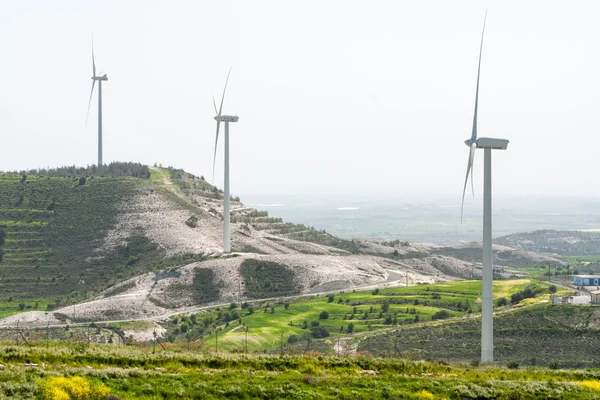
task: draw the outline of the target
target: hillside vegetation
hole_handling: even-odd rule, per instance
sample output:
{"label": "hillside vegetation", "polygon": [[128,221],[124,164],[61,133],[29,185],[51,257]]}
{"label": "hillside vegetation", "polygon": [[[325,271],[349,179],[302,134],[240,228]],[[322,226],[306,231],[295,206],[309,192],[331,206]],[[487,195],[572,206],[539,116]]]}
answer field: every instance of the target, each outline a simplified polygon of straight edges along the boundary
{"label": "hillside vegetation", "polygon": [[122,164],[120,169],[112,163],[102,174],[94,174],[89,170],[73,170],[67,169],[44,171],[38,171],[33,175],[6,173],[0,175],[0,228],[4,233],[3,257],[0,266],[0,280],[3,296],[24,299],[51,299],[59,296],[70,295],[77,299],[77,292],[85,292],[141,272],[140,265],[152,258],[158,250],[156,246],[142,236],[134,238],[125,245],[101,254],[94,251],[101,246],[108,231],[114,227],[119,212],[118,206],[132,196],[136,188],[145,179],[128,176],[129,171],[135,171],[135,175],[144,175],[144,169],[136,165]]}
{"label": "hillside vegetation", "polygon": [[503,399],[591,399],[600,396],[599,374],[598,370],[576,371],[537,368],[515,369],[487,366],[474,367],[462,364],[445,365],[437,362],[413,361],[405,359],[375,359],[364,357],[351,358],[298,356],[202,355],[179,348],[153,351],[151,347],[141,348],[82,344],[71,346],[54,344],[49,348],[0,345],[0,362],[9,367],[0,369],[0,396],[8,398],[83,399],[151,399],[158,398],[175,399],[272,399],[276,398],[305,399],[329,398],[344,399],[480,399],[484,398]]}
{"label": "hillside vegetation", "polygon": [[[238,303],[232,303],[227,307],[216,307],[194,314],[182,314],[171,318],[167,324],[166,340],[176,343],[203,343],[204,350],[218,347],[222,350],[236,352],[251,352],[255,351],[297,353],[315,349],[324,354],[334,354],[350,350],[338,348],[338,340],[357,343],[377,332],[400,331],[430,327],[422,324],[449,322],[462,320],[466,317],[473,321],[480,312],[480,297],[481,283],[477,281],[464,281],[405,287],[386,288],[331,294],[309,298],[284,299]],[[498,281],[493,284],[497,310],[505,310],[511,307],[532,304],[548,298],[548,285],[523,279],[510,281]],[[365,351],[380,356],[398,355],[404,351],[422,348],[418,340],[390,353],[390,348],[380,344],[371,349],[367,343]],[[465,355],[463,359],[469,359],[471,352],[464,352],[462,346],[454,351]],[[427,354],[431,358],[443,358],[447,355],[443,352]],[[439,346],[445,346],[443,339]]]}

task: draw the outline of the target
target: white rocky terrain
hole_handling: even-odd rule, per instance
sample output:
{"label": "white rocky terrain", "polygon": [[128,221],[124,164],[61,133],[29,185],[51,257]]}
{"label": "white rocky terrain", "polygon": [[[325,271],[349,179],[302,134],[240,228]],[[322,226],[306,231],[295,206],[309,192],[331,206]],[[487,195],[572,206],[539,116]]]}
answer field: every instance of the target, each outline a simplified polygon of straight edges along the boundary
{"label": "white rocky terrain", "polygon": [[[173,183],[162,169],[153,169],[160,177],[159,184],[140,185],[137,194],[123,203],[117,224],[106,236],[95,257],[101,257],[106,250],[126,244],[130,237],[141,234],[157,244],[167,257],[188,254],[203,256],[205,260],[148,272],[117,284],[88,301],[49,312],[27,312],[0,320],[0,328],[15,325],[39,326],[81,321],[116,321],[165,318],[175,313],[197,309],[216,304],[251,299],[245,289],[248,279],[261,279],[260,274],[250,277],[244,275],[243,266],[247,260],[275,265],[293,279],[296,295],[327,292],[376,286],[428,283],[461,279],[478,278],[481,274],[481,266],[474,254],[478,245],[461,245],[454,248],[457,254],[452,257],[450,248],[425,244],[392,246],[369,240],[344,241],[303,226],[284,223],[247,208],[237,201],[232,202],[232,255],[222,255],[222,201],[211,197],[210,185],[186,173],[178,184]],[[514,271],[498,272],[507,276],[524,276]],[[521,260],[534,256],[521,252],[515,252]],[[494,247],[497,253],[507,254],[509,248]],[[201,272],[212,281],[203,281],[198,277]],[[273,292],[271,297],[282,297],[279,293]],[[464,253],[470,257],[459,257]]]}

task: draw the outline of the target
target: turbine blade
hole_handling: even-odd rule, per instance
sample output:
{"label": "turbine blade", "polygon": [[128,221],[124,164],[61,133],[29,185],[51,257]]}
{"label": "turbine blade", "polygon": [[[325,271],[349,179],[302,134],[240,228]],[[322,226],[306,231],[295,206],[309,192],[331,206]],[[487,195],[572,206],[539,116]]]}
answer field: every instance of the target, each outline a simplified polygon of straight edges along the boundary
{"label": "turbine blade", "polygon": [[213,162],[213,166],[212,181],[214,187],[214,174],[215,168],[216,156],[218,141],[219,133],[220,121],[217,121],[216,137],[215,144]]}
{"label": "turbine blade", "polygon": [[478,68],[476,91],[475,107],[472,134],[471,140],[475,140],[477,137],[477,124],[478,102],[478,96],[480,76],[481,59],[485,28],[485,26],[487,15],[487,9],[485,14],[483,26],[480,46],[480,50]]}
{"label": "turbine blade", "polygon": [[230,76],[231,68],[230,69],[228,73],[224,89],[221,102],[218,113],[218,116],[221,116],[224,99],[227,86],[229,77]]}
{"label": "turbine blade", "polygon": [[461,208],[461,223],[462,225],[463,217],[464,199],[465,197],[466,189],[469,177],[469,175],[472,169],[472,165],[474,154],[475,148],[473,145],[470,147],[470,151],[468,161],[467,169],[466,173],[465,180],[462,197]]}
{"label": "turbine blade", "polygon": [[215,111],[215,114],[218,114],[218,110],[217,109],[215,99],[213,94],[213,103]]}
{"label": "turbine blade", "polygon": [[92,88],[90,94],[89,102],[88,103],[88,108],[86,118],[86,128],[87,130],[87,126],[89,115],[89,114],[93,92],[95,84],[95,80],[93,80]]}
{"label": "turbine blade", "polygon": [[96,74],[96,70],[94,54],[93,41],[93,37],[92,39],[92,53],[93,69],[93,75],[95,78]]}

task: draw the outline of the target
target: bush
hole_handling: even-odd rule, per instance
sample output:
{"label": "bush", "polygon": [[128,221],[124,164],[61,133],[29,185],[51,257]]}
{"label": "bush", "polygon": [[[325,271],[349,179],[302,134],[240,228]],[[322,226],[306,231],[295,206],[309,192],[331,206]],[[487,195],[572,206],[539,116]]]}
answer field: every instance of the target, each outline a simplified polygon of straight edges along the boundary
{"label": "bush", "polygon": [[110,389],[101,383],[94,384],[82,377],[76,376],[71,377],[54,377],[46,379],[42,381],[43,394],[45,399],[52,400],[76,399],[97,400],[103,400],[109,397],[110,393]]}
{"label": "bush", "polygon": [[508,300],[504,297],[502,297],[498,299],[496,305],[498,307],[506,306],[508,304]]}
{"label": "bush", "polygon": [[332,303],[334,300],[334,295],[332,294],[331,293],[328,297],[328,303]]}
{"label": "bush", "polygon": [[295,335],[290,335],[287,340],[288,344],[290,344],[297,343],[299,340],[297,336]]}
{"label": "bush", "polygon": [[519,367],[519,362],[512,360],[507,363],[507,368],[512,369],[518,369]]}
{"label": "bush", "polygon": [[329,337],[329,333],[324,327],[318,326],[311,329],[311,335],[315,338],[324,338]]}
{"label": "bush", "polygon": [[557,287],[554,285],[550,285],[548,289],[549,293],[553,294],[557,292]]}
{"label": "bush", "polygon": [[347,331],[348,333],[352,333],[354,330],[354,325],[353,323],[349,323],[347,327]]}
{"label": "bush", "polygon": [[448,311],[444,310],[441,310],[437,312],[432,316],[432,320],[445,319],[446,319],[452,316],[451,315]]}
{"label": "bush", "polygon": [[523,300],[524,298],[523,294],[520,292],[519,292],[511,295],[511,302],[512,304],[516,304]]}
{"label": "bush", "polygon": [[319,319],[328,319],[329,315],[330,314],[326,311],[322,311],[319,315]]}

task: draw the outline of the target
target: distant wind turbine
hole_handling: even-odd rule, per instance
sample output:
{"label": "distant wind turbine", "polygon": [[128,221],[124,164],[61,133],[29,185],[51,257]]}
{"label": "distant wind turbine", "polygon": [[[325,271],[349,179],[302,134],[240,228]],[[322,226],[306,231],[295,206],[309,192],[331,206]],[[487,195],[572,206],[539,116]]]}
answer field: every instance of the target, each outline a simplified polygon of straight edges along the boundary
{"label": "distant wind turbine", "polygon": [[224,224],[224,244],[223,248],[225,253],[229,253],[231,251],[230,242],[230,197],[229,174],[229,122],[238,123],[239,116],[234,116],[222,115],[222,109],[228,81],[231,71],[230,67],[227,77],[220,105],[218,111],[217,109],[215,100],[213,95],[213,103],[216,115],[214,118],[217,122],[215,145],[213,163],[213,176],[212,180],[214,186],[214,173],[217,147],[218,143],[220,123],[224,121],[225,125],[224,152],[224,210],[223,214]]}
{"label": "distant wind turbine", "polygon": [[108,79],[106,74],[102,75],[102,72],[97,76],[94,56],[93,41],[92,39],[92,57],[93,75],[91,79],[93,80],[88,106],[88,109],[86,119],[86,127],[89,116],[89,112],[91,104],[95,83],[97,81],[99,82],[98,91],[98,165],[97,163],[98,168],[101,168],[103,164],[102,159],[102,81],[107,81]]}
{"label": "distant wind turbine", "polygon": [[473,126],[471,138],[464,142],[470,148],[461,206],[461,224],[463,217],[464,200],[470,173],[472,190],[474,196],[473,174],[472,174],[475,151],[478,147],[484,149],[484,206],[483,229],[483,264],[482,287],[482,324],[481,357],[481,363],[493,362],[494,358],[493,333],[493,315],[492,288],[493,282],[492,237],[492,226],[491,213],[492,209],[491,186],[491,150],[506,150],[509,142],[505,139],[489,138],[477,138],[477,124],[478,98],[481,58],[487,11],[484,20],[480,48]]}

